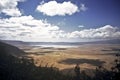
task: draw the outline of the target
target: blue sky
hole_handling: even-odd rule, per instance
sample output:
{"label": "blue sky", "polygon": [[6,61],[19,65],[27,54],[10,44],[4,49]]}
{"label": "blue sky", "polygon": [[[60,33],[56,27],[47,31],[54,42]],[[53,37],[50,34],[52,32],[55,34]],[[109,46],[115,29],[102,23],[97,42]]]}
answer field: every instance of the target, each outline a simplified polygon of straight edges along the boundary
{"label": "blue sky", "polygon": [[119,39],[120,37],[120,1],[118,0],[10,0],[1,0],[0,5],[0,39],[4,39],[28,41],[48,41],[46,42],[53,41],[83,41],[98,40],[115,39]]}

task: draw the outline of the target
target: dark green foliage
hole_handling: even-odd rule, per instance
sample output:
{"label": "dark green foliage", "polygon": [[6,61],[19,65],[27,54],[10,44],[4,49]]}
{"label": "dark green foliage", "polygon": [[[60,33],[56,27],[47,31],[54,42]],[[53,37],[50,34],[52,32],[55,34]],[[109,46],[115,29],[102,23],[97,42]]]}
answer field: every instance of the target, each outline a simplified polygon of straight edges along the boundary
{"label": "dark green foliage", "polygon": [[107,70],[101,66],[100,66],[97,68],[96,69],[94,80],[120,80],[120,54],[118,54],[120,53],[116,54],[116,58],[114,62],[115,63],[113,67],[112,67],[110,71]]}
{"label": "dark green foliage", "polygon": [[76,64],[74,71],[75,71],[75,78],[76,80],[80,80],[80,69],[79,64]]}
{"label": "dark green foliage", "polygon": [[64,80],[66,79],[65,75],[61,75],[63,74],[58,70],[56,68],[50,67],[51,68],[45,67],[36,67],[33,62],[32,60],[28,60],[23,58],[22,59],[18,59],[13,56],[4,54],[0,54],[0,80],[49,80],[47,79],[52,80]]}
{"label": "dark green foliage", "polygon": [[80,77],[81,75],[81,80],[93,80],[92,77],[87,75],[85,71],[81,71]]}
{"label": "dark green foliage", "polygon": [[[116,54],[116,58],[114,62],[114,66],[110,69],[112,70],[108,70],[101,66],[97,67],[94,73],[94,76],[93,77],[86,74],[87,73],[83,71],[82,70],[80,74],[76,73],[79,72],[79,69],[76,69],[75,71],[76,75],[74,76],[80,76],[80,79],[73,78],[75,79],[72,80],[120,80],[120,54],[118,54],[120,53]],[[76,68],[76,67],[75,66],[75,68]],[[77,70],[77,71],[76,72],[76,70]]]}
{"label": "dark green foliage", "polygon": [[[12,52],[12,50],[8,50],[7,48],[10,48],[20,52],[23,52],[18,49],[19,48],[15,48],[12,46],[6,45],[10,47],[6,47],[5,44],[1,43],[0,44],[0,80],[120,80],[120,54],[116,54],[116,58],[114,62],[115,63],[113,67],[112,67],[110,71],[109,71],[103,67],[101,66],[97,67],[95,71],[95,75],[92,77],[88,75],[83,71],[80,72],[80,69],[77,65],[77,69],[75,66],[75,70],[74,68],[76,74],[75,76],[73,75],[68,74],[64,75],[56,68],[52,67],[47,67],[47,65],[44,67],[39,67],[35,66],[33,60],[31,59],[27,59],[23,57],[21,59],[19,56],[19,59],[17,55],[17,58],[15,54],[16,52],[13,51],[14,53],[13,55]],[[14,48],[11,48],[12,47]]]}
{"label": "dark green foliage", "polygon": [[0,80],[68,80],[70,77],[66,75],[63,75],[57,68],[51,67],[36,67],[34,64],[33,60],[31,59],[27,59],[23,57],[21,58],[16,57],[10,54],[9,53],[5,47],[0,45]]}

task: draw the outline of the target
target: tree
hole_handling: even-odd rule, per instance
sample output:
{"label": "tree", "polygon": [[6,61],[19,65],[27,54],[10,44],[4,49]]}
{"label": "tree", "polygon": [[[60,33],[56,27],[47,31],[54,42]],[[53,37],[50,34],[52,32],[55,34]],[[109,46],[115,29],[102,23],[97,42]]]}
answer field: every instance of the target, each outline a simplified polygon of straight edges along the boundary
{"label": "tree", "polygon": [[76,80],[80,80],[80,69],[79,64],[76,64],[75,69],[74,67],[75,75]]}

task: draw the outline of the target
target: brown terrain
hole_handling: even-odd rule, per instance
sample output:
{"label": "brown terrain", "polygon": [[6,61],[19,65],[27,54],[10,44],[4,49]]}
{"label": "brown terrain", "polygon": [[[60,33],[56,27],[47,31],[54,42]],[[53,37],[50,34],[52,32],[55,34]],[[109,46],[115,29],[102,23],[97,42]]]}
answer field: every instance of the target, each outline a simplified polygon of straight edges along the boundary
{"label": "brown terrain", "polygon": [[26,52],[27,52],[27,56],[33,58],[36,65],[39,66],[57,67],[58,68],[62,71],[65,71],[71,73],[73,72],[74,68],[77,63],[81,65],[80,66],[81,70],[92,70],[96,69],[97,66],[103,66],[108,69],[109,69],[114,65],[113,62],[115,58],[115,54],[120,50],[120,44],[84,44],[86,45],[81,45],[78,47],[61,48],[45,47],[31,47],[25,46],[21,48]]}

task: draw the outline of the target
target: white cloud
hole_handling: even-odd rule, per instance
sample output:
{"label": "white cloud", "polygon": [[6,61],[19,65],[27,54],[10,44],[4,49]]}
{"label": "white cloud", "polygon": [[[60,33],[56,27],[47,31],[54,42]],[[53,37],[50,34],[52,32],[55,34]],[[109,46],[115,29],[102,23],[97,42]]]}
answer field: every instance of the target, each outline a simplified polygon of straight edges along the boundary
{"label": "white cloud", "polygon": [[80,25],[77,27],[81,28],[86,27],[84,25]]}
{"label": "white cloud", "polygon": [[14,16],[21,16],[22,14],[18,8],[17,9],[18,2],[22,2],[24,0],[0,0],[0,13],[4,13],[5,15]]}
{"label": "white cloud", "polygon": [[120,38],[120,32],[117,27],[114,27],[110,25],[105,25],[105,26],[98,28],[94,29],[90,28],[92,29],[86,29],[79,31],[73,31],[73,32],[68,34],[68,37],[71,38],[77,38],[90,39],[115,39],[116,37],[116,39]]}
{"label": "white cloud", "polygon": [[50,41],[55,39],[56,40],[61,37],[64,37],[64,31],[60,30],[59,27],[51,24],[46,21],[42,20],[37,20],[35,19],[31,16],[23,16],[19,17],[13,17],[4,19],[0,19],[0,39],[2,36],[2,39],[13,39],[17,40],[32,41],[48,41],[48,40]]}
{"label": "white cloud", "polygon": [[88,8],[84,5],[86,4],[81,4],[80,7],[80,11],[86,11]]}
{"label": "white cloud", "polygon": [[[36,10],[43,13],[44,14],[48,16],[52,16],[59,15],[60,16],[71,15],[79,11],[78,7],[76,7],[78,6],[74,4],[69,1],[69,2],[58,3],[55,1],[50,1],[47,3],[43,3],[39,5],[38,5]],[[82,7],[84,7],[83,5]]]}
{"label": "white cloud", "polygon": [[13,17],[4,19],[0,19],[0,39],[10,39],[15,40],[32,41],[59,41],[66,40],[70,41],[68,40],[74,40],[72,41],[79,39],[116,39],[120,38],[120,32],[118,28],[116,27],[110,26],[112,25],[107,25],[99,28],[93,29],[95,28],[91,29],[85,29],[78,31],[69,32],[65,32],[65,31],[60,29],[59,26],[53,25],[49,23],[45,20],[38,20],[31,16],[21,16],[19,17]]}

